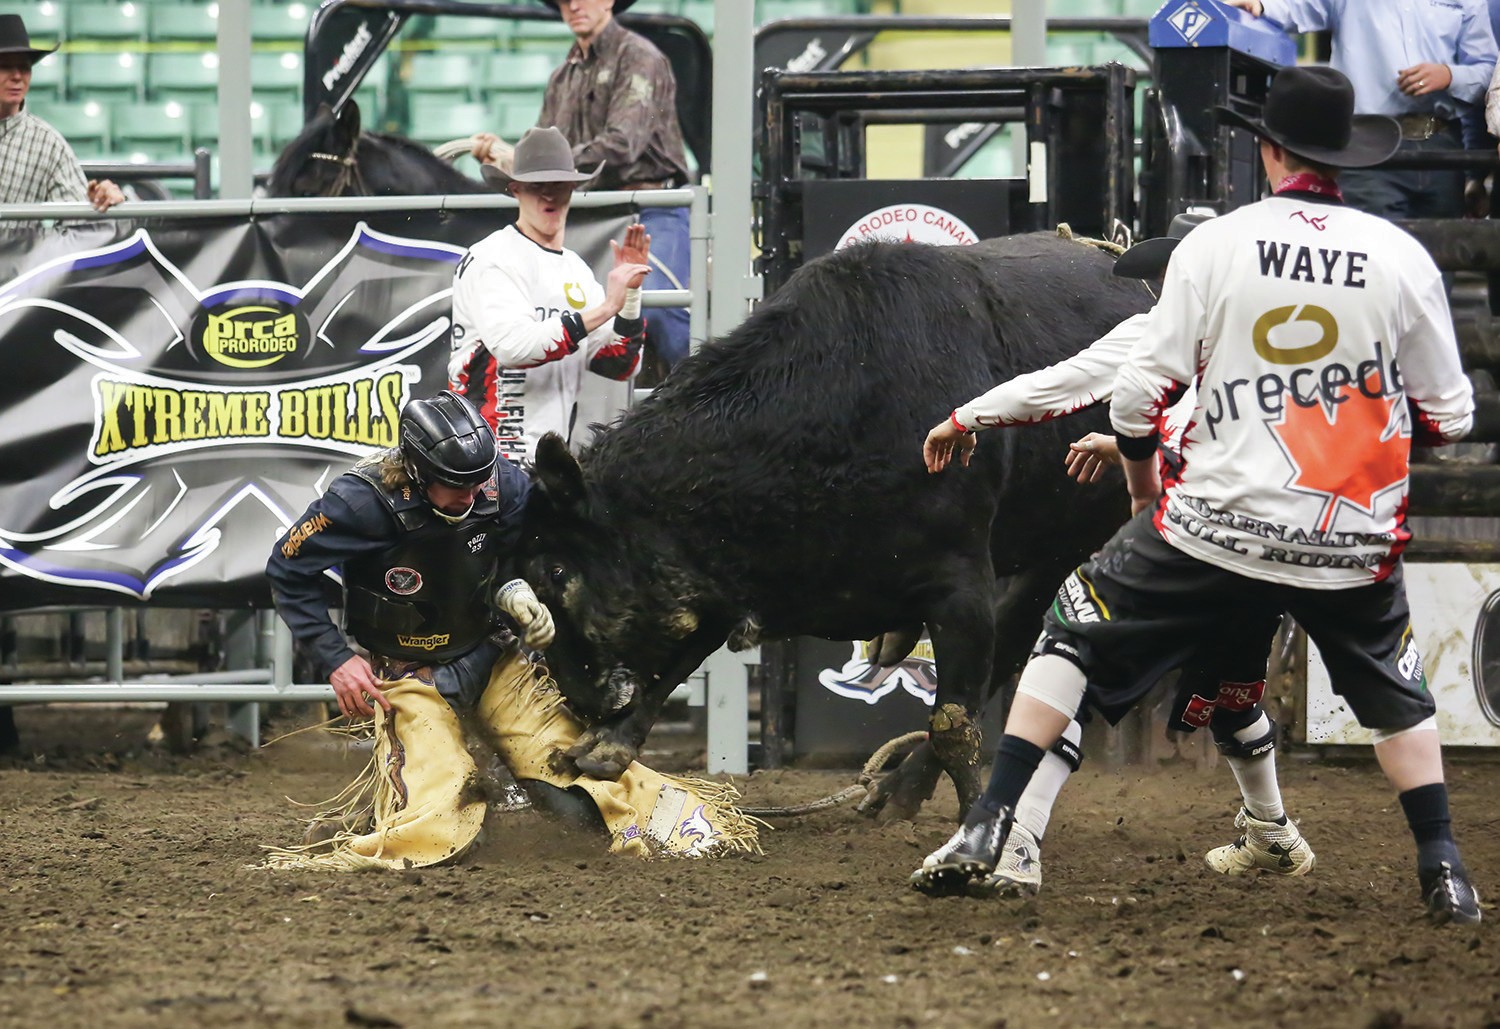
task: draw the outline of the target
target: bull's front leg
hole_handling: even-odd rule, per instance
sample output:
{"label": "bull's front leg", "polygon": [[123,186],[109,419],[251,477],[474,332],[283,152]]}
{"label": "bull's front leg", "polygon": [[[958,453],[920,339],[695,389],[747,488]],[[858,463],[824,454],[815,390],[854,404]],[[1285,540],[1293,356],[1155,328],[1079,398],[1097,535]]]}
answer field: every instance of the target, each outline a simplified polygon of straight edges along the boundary
{"label": "bull's front leg", "polygon": [[929,720],[930,742],[939,765],[951,776],[958,796],[960,818],[977,801],[982,791],[980,751],[981,735],[978,720],[993,661],[994,627],[993,618],[994,590],[992,581],[976,581],[959,589],[934,606],[927,620],[937,665],[938,681],[934,707]]}
{"label": "bull's front leg", "polygon": [[590,726],[566,752],[581,772],[601,779],[617,779],[638,756],[640,749],[673,689],[672,685],[649,687],[627,670],[618,668],[609,676],[609,692],[613,711]]}

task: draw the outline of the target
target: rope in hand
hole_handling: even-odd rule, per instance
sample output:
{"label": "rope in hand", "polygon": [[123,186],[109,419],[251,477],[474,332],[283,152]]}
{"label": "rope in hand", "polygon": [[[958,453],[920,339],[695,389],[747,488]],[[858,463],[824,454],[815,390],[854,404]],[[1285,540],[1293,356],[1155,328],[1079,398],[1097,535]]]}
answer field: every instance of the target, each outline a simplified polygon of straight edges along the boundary
{"label": "rope in hand", "polygon": [[760,808],[742,806],[739,810],[743,813],[757,817],[796,817],[831,808],[850,800],[868,794],[870,786],[886,762],[898,751],[909,749],[927,740],[929,734],[925,731],[914,731],[888,741],[875,751],[863,766],[856,783],[821,799],[800,805]]}

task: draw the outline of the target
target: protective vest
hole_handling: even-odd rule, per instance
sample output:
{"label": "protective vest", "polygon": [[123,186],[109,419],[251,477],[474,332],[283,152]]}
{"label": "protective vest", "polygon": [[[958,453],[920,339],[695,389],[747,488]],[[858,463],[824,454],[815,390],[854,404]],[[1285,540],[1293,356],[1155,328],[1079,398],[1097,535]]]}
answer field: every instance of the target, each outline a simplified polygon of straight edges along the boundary
{"label": "protective vest", "polygon": [[480,493],[467,517],[455,525],[438,516],[421,490],[413,487],[386,488],[374,469],[356,468],[353,472],[371,483],[400,528],[400,537],[390,548],[346,562],[343,572],[346,595],[345,631],[377,655],[438,664],[464,655],[494,630],[490,598],[497,560],[499,502],[494,494],[494,480]]}

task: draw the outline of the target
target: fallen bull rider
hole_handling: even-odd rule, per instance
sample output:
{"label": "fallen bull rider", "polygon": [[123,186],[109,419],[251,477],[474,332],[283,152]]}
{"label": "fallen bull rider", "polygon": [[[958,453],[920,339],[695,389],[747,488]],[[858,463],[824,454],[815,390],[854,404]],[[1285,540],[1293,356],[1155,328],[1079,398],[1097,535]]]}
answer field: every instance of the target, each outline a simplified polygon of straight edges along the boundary
{"label": "fallen bull rider", "polygon": [[[616,781],[580,774],[565,753],[583,731],[548,677],[529,661],[510,626],[532,650],[544,649],[553,639],[552,616],[523,579],[505,579],[531,484],[523,472],[498,452],[493,434],[477,410],[464,397],[445,391],[432,399],[413,400],[401,411],[398,446],[370,457],[339,477],[278,540],[267,565],[277,611],[326,672],[344,716],[375,716],[375,744],[372,762],[314,823],[336,826],[332,835],[293,847],[270,849],[266,867],[346,869],[418,867],[452,861],[477,839],[487,809],[464,738],[460,712],[473,722],[536,806],[571,821],[604,826],[612,851],[640,856],[698,856],[758,848],[758,823],[736,809],[733,785],[667,776],[634,761]],[[330,616],[326,589],[336,566],[343,574],[345,630],[371,657],[357,653]]]}

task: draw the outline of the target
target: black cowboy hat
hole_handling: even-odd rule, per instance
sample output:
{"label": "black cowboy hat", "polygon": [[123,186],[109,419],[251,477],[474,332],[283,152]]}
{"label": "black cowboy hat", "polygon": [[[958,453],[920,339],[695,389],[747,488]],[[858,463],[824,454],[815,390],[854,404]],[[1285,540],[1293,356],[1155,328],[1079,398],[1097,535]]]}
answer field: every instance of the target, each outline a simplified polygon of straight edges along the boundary
{"label": "black cowboy hat", "polygon": [[1171,255],[1183,238],[1196,227],[1216,215],[1212,212],[1185,212],[1174,217],[1169,225],[1166,236],[1143,240],[1125,250],[1117,259],[1112,271],[1113,276],[1137,279],[1152,279],[1164,273]]}
{"label": "black cowboy hat", "polygon": [[34,48],[21,16],[16,14],[0,14],[0,55],[20,53],[30,56],[32,65],[56,50],[56,46],[49,49]]}
{"label": "black cowboy hat", "polygon": [[[617,15],[628,9],[636,0],[615,0],[613,7],[613,13]],[[561,11],[559,5],[559,0],[540,0],[546,5],[558,10],[561,17]]]}
{"label": "black cowboy hat", "polygon": [[511,169],[508,173],[495,165],[483,164],[481,170],[484,179],[494,187],[503,190],[511,181],[548,183],[555,182],[583,183],[591,180],[602,170],[603,162],[588,172],[577,170],[570,144],[557,127],[535,127],[527,130],[515,146]]}
{"label": "black cowboy hat", "polygon": [[1273,79],[1259,121],[1224,106],[1213,108],[1220,121],[1247,129],[1306,160],[1335,168],[1361,168],[1377,165],[1393,154],[1401,143],[1401,128],[1394,119],[1381,115],[1354,115],[1354,90],[1348,78],[1334,68],[1288,66],[1278,71]]}

